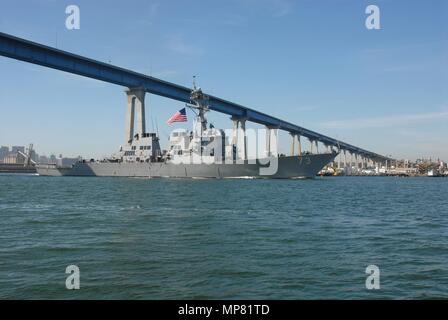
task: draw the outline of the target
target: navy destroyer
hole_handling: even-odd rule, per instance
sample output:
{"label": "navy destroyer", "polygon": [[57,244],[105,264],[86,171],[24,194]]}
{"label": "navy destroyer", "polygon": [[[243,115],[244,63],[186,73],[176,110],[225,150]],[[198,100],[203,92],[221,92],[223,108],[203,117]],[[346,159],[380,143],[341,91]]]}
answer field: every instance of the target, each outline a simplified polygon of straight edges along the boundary
{"label": "navy destroyer", "polygon": [[[186,105],[195,112],[193,130],[177,129],[170,134],[167,149],[162,151],[157,133],[145,133],[144,90],[134,89],[128,91],[128,110],[126,124],[126,143],[120,147],[119,152],[106,159],[100,160],[81,160],[69,167],[65,167],[52,164],[38,164],[36,168],[39,175],[46,176],[109,176],[158,178],[162,177],[175,178],[313,178],[326,165],[335,159],[338,153],[332,149],[325,153],[307,153],[303,155],[301,151],[296,155],[279,155],[276,149],[277,135],[274,130],[268,130],[266,137],[266,149],[263,156],[248,156],[246,131],[234,128],[231,137],[223,130],[208,124],[205,114],[209,111],[206,95],[194,84],[191,96],[192,104]],[[137,120],[137,133],[134,135],[134,111],[138,111]]]}

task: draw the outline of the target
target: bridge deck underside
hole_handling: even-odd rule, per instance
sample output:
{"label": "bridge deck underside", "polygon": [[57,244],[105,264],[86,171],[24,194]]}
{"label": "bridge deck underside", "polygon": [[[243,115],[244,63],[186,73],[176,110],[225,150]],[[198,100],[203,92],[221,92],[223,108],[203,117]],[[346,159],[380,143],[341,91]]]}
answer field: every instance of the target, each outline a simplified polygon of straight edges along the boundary
{"label": "bridge deck underside", "polygon": [[[94,60],[33,42],[2,33],[0,33],[0,55],[11,58],[51,68],[103,81],[131,88],[142,88],[147,92],[186,103],[191,103],[190,99],[191,89],[106,63]],[[326,145],[335,147],[378,161],[388,160],[389,158],[380,155],[332,138],[282,120],[232,102],[209,95],[209,109],[236,117],[240,117],[252,122],[283,130],[306,137],[313,141],[318,141]]]}

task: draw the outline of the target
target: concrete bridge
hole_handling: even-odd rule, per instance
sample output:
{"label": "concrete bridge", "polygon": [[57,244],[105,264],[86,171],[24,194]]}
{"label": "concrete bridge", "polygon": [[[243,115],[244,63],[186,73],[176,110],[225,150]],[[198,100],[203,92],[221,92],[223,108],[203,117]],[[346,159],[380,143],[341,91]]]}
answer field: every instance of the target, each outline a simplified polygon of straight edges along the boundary
{"label": "concrete bridge", "polygon": [[[132,141],[134,133],[134,114],[137,113],[137,133],[141,135],[146,133],[145,122],[145,94],[150,93],[186,103],[192,103],[191,98],[192,89],[129,70],[40,44],[0,32],[0,55],[14,59],[95,79],[122,86],[127,87],[128,107],[126,126],[126,142]],[[255,110],[211,95],[206,95],[208,108],[231,116],[233,123],[234,130],[242,130],[245,137],[246,120],[266,126],[267,132],[267,152],[271,153],[270,148],[276,146],[277,133],[278,129],[289,132],[291,136],[291,155],[302,155],[302,137],[307,138],[311,146],[311,152],[319,152],[319,144],[327,150],[340,152],[338,165],[342,167],[341,160],[346,168],[350,156],[350,163],[361,163],[363,167],[369,162],[375,165],[384,164],[393,159],[387,157],[335,139]]]}

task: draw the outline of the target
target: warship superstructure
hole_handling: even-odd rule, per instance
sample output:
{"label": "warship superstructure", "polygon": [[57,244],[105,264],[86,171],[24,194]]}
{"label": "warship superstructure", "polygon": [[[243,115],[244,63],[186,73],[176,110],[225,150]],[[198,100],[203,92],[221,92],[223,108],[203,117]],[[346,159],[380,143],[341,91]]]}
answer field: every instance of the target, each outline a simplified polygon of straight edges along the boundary
{"label": "warship superstructure", "polygon": [[[267,148],[263,156],[253,157],[248,158],[245,131],[243,131],[242,146],[238,145],[236,138],[237,133],[234,127],[234,136],[228,137],[225,131],[208,124],[205,114],[209,111],[207,104],[207,97],[201,90],[194,85],[191,95],[192,104],[187,105],[195,114],[193,125],[193,130],[177,129],[170,134],[167,149],[162,151],[157,133],[145,133],[144,92],[137,89],[128,91],[128,111],[126,125],[126,143],[120,147],[119,152],[109,158],[98,161],[94,160],[82,160],[68,167],[64,167],[52,164],[40,164],[35,167],[39,175],[48,176],[107,176],[136,177],[203,178],[310,178],[315,176],[325,165],[334,160],[338,153],[332,150],[326,153],[311,153],[286,156],[277,154],[276,145],[277,134],[272,136],[270,131],[267,138]],[[137,111],[137,133],[134,135],[134,111]],[[228,144],[229,138],[233,141]]]}

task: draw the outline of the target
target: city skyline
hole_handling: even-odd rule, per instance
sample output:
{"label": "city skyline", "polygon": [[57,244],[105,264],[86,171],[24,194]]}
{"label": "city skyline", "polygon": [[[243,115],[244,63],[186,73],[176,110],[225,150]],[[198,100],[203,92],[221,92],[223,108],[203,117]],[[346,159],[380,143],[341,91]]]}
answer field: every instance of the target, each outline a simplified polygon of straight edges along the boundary
{"label": "city skyline", "polygon": [[[70,155],[68,156],[61,153],[55,152],[51,152],[47,154],[41,154],[36,151],[33,146],[31,157],[31,159],[39,163],[45,164],[48,163],[56,163],[59,159],[63,159],[68,160],[72,163],[75,159],[82,160],[80,159],[88,160],[92,160],[89,158],[84,158],[79,155],[74,156]],[[416,165],[420,163],[434,163],[432,164],[440,163],[445,166],[448,164],[446,160],[436,156],[422,156],[414,160],[406,159],[395,159],[395,162],[391,161],[392,165],[398,163],[400,167],[406,167],[406,165]],[[27,154],[30,148],[22,145],[0,145],[0,163],[4,162],[4,158],[9,155],[17,154],[19,150],[23,155],[23,153]],[[341,154],[340,162],[344,162],[344,156]],[[337,157],[333,163],[339,163],[339,157]],[[99,158],[93,160],[104,160]],[[354,161],[356,159],[351,159]]]}
{"label": "city skyline", "polygon": [[[193,75],[198,75],[198,82],[207,92],[253,108],[372,151],[399,159],[415,159],[425,157],[448,159],[446,124],[448,117],[448,101],[445,87],[448,82],[447,33],[443,25],[447,17],[447,4],[441,1],[430,7],[422,1],[409,5],[403,1],[374,1],[381,10],[381,30],[367,30],[364,25],[366,1],[330,3],[301,1],[238,1],[221,4],[218,13],[205,3],[157,2],[133,2],[140,10],[118,3],[113,6],[77,0],[81,13],[81,29],[69,31],[65,27],[65,4],[49,1],[26,2],[27,11],[20,10],[24,2],[1,3],[0,24],[1,31],[128,68],[190,87]],[[123,88],[7,59],[0,58],[0,69],[9,77],[0,77],[0,110],[5,120],[0,129],[0,144],[27,144],[32,142],[46,155],[58,150],[64,155],[102,158],[116,152],[124,140],[124,119],[126,100]],[[166,126],[165,119],[182,107],[181,103],[149,95],[147,127],[153,129],[158,124],[164,146],[168,132],[181,125]],[[217,127],[228,128],[232,125],[228,117],[213,113],[209,118]],[[281,136],[280,152],[288,153],[289,140]],[[123,6],[132,11],[128,16],[122,17]],[[196,18],[194,13],[199,11],[207,13]],[[241,36],[234,38],[234,32],[239,32]],[[107,8],[109,15],[101,15]],[[184,10],[171,10],[175,6]],[[183,127],[191,128],[191,122]]]}

